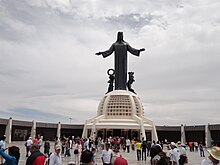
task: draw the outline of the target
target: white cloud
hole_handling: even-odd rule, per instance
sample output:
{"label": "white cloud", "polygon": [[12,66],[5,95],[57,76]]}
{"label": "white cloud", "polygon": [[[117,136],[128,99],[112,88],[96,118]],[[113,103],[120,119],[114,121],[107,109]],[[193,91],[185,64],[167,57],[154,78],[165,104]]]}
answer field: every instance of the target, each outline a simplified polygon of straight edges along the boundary
{"label": "white cloud", "polygon": [[[68,117],[75,117],[76,122],[83,123],[85,119],[95,116],[98,104],[107,89],[107,77],[106,70],[113,67],[113,56],[106,58],[95,56],[95,52],[108,49],[116,39],[116,34],[118,30],[124,31],[124,38],[134,47],[138,48],[145,47],[146,49],[139,58],[131,56],[129,58],[129,70],[135,71],[135,82],[134,87],[145,106],[145,114],[159,125],[179,124],[183,122],[189,124],[204,124],[219,121],[215,117],[218,113],[220,94],[219,76],[217,75],[219,68],[220,59],[219,55],[220,29],[219,10],[220,4],[217,0],[203,1],[166,1],[159,0],[155,1],[131,0],[127,3],[120,1],[108,1],[98,0],[88,1],[60,0],[25,0],[21,1],[3,0],[0,4],[0,52],[0,98],[1,112],[4,112],[4,117],[17,110],[25,109],[32,110],[37,113],[47,111],[61,116],[61,122],[68,122]],[[20,117],[25,119],[25,115],[19,113]],[[160,114],[164,114],[164,119],[159,118]],[[190,114],[194,118],[187,118]]]}

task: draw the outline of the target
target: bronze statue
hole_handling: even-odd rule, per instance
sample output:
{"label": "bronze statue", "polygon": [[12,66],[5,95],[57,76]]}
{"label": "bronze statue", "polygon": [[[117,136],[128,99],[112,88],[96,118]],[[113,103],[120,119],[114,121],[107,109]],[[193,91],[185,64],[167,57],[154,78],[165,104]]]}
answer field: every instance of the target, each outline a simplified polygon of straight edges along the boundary
{"label": "bronze statue", "polygon": [[136,94],[134,90],[134,89],[131,88],[132,83],[135,82],[134,77],[134,72],[128,72],[129,78],[128,82],[127,83],[128,90]]}
{"label": "bronze statue", "polygon": [[[112,69],[108,69],[107,74],[109,75],[109,79],[108,84],[109,82],[108,92],[107,90],[106,94],[112,91],[113,91],[114,85],[115,75],[114,77],[115,71]],[[111,74],[111,72],[112,72],[112,73]]]}
{"label": "bronze statue", "polygon": [[123,32],[118,32],[117,37],[117,41],[114,43],[112,45],[108,50],[101,52],[96,53],[96,55],[102,55],[104,58],[109,56],[110,55],[114,52],[115,52],[115,89],[118,90],[126,90],[127,74],[127,51],[128,51],[132,54],[138,56],[140,55],[140,52],[145,50],[144,48],[140,49],[136,49],[131,47],[128,43],[123,40]]}

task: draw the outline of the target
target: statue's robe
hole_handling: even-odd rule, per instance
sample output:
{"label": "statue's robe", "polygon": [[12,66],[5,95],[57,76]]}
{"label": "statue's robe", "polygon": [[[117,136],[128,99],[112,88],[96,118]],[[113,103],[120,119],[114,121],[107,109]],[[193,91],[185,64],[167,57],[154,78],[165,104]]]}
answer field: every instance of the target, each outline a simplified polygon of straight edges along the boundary
{"label": "statue's robe", "polygon": [[103,52],[102,53],[102,54],[104,58],[110,55],[114,52],[115,52],[115,90],[126,90],[127,74],[127,51],[134,55],[139,56],[140,52],[139,50],[131,47],[127,42],[123,41],[115,41],[117,42],[113,43],[111,47],[107,50]]}

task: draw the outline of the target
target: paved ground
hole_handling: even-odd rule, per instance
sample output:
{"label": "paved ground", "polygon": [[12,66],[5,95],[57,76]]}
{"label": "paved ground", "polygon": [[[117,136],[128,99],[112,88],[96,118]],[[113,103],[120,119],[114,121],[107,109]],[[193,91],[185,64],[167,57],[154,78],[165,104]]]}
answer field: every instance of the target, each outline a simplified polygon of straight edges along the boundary
{"label": "paved ground", "polygon": [[[136,159],[136,152],[134,151],[130,151],[132,152],[128,153],[121,151],[122,156],[127,159],[129,165],[147,165],[151,164],[149,162],[150,158],[148,157],[147,161],[139,161],[139,163]],[[205,158],[201,158],[198,152],[191,152],[187,151],[188,161],[188,165],[200,165],[202,160]],[[26,142],[12,142],[11,146],[12,145],[15,145],[19,147],[20,147],[21,153],[21,157],[19,163],[19,165],[24,165],[26,161],[25,152],[25,148],[24,143]],[[74,162],[74,157],[73,150],[71,150],[71,156],[69,157],[62,157],[63,165],[67,165],[70,162]],[[101,152],[98,152],[96,157],[98,165],[101,165]],[[208,154],[205,150],[205,155],[207,158]],[[51,146],[53,146],[53,142],[51,142]],[[43,151],[43,148],[40,150]],[[165,152],[168,150],[164,150]],[[51,152],[53,152],[52,149]]]}

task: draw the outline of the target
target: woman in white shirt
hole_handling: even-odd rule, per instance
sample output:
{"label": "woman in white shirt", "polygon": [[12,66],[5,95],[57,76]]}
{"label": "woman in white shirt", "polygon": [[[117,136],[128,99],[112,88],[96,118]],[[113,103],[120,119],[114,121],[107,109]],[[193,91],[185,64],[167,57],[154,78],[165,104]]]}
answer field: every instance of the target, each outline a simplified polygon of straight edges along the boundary
{"label": "woman in white shirt", "polygon": [[80,159],[82,151],[82,146],[80,140],[78,140],[75,145],[74,149],[75,161],[75,165],[80,165]]}

